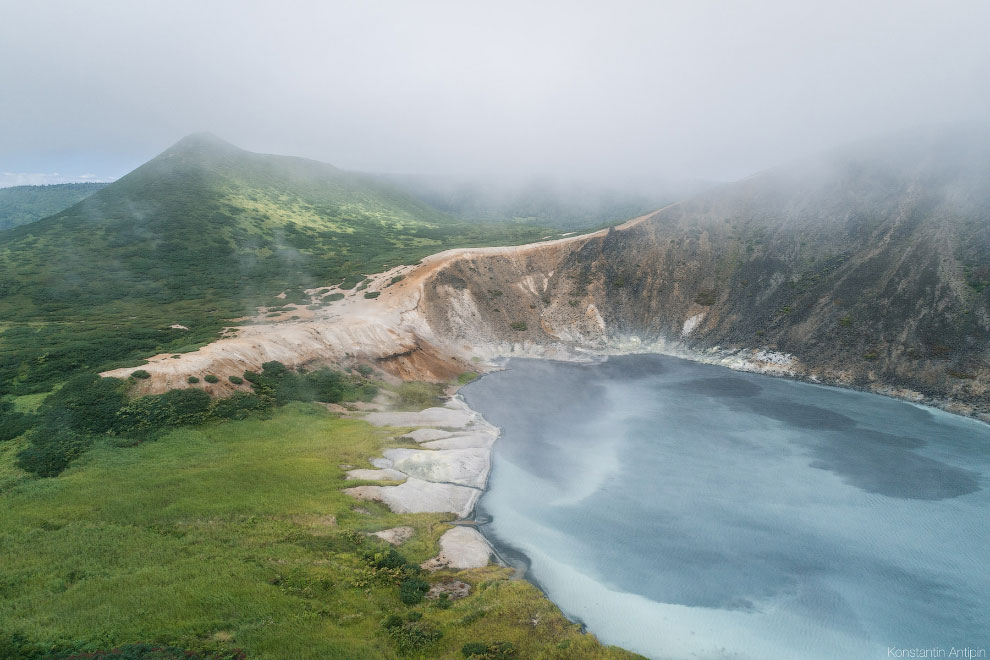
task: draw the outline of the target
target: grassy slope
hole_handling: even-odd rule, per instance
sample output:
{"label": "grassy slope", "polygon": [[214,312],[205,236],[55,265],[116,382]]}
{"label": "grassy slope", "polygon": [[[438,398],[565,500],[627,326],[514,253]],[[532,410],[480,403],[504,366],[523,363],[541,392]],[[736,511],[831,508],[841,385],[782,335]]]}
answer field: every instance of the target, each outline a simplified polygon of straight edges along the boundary
{"label": "grassy slope", "polygon": [[107,183],[76,183],[45,185],[17,186],[0,189],[0,231],[34,222],[70,207],[106,186]]}
{"label": "grassy slope", "polygon": [[[386,184],[309,160],[249,153],[205,134],[184,139],[148,163],[76,205],[47,219],[0,233],[0,394],[45,391],[74,371],[99,369],[158,352],[188,350],[214,339],[220,328],[255,305],[270,302],[277,293],[351,279],[401,263],[410,263],[446,247],[529,242],[548,233],[531,225],[509,227],[463,224]],[[190,331],[168,329],[173,323],[188,326]]]}
{"label": "grassy slope", "polygon": [[23,482],[0,493],[0,631],[19,632],[41,643],[80,642],[93,648],[148,641],[172,643],[187,648],[243,648],[251,659],[391,658],[397,655],[379,623],[390,612],[422,611],[423,621],[440,628],[444,636],[421,657],[455,658],[466,641],[508,640],[517,645],[521,658],[633,658],[617,649],[604,649],[590,636],[580,634],[532,585],[506,579],[508,570],[495,568],[465,572],[459,577],[476,585],[473,594],[447,610],[400,604],[395,586],[369,579],[356,545],[340,533],[344,530],[374,531],[402,524],[415,526],[417,535],[400,550],[416,563],[436,553],[436,540],[445,527],[439,514],[397,515],[374,503],[363,503],[371,515],[355,512],[355,501],[339,492],[344,484],[341,463],[361,466],[389,440],[389,433],[358,421],[338,419],[314,405],[291,404],[266,421],[251,420],[177,431],[159,441],[126,449],[107,447],[94,450],[60,478]]}

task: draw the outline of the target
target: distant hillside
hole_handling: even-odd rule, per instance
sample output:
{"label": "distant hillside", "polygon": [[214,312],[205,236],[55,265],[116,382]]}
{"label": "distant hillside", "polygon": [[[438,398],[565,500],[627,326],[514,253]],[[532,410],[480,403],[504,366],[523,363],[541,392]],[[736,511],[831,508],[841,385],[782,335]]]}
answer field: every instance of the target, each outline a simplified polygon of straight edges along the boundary
{"label": "distant hillside", "polygon": [[34,222],[48,216],[62,211],[105,187],[106,183],[75,183],[9,187],[0,189],[0,230],[3,230]]}
{"label": "distant hillside", "polygon": [[[353,287],[364,275],[453,246],[534,241],[547,231],[533,226],[498,228],[463,224],[385,182],[306,159],[256,154],[241,150],[211,135],[201,134],[187,137],[136,170],[66,210],[45,219],[0,233],[0,316],[5,324],[0,339],[0,388],[19,391],[45,389],[74,370],[105,367],[122,358],[183,349],[210,340],[224,324],[285,291],[290,300],[301,296],[301,288],[345,281]],[[170,328],[175,323],[190,330]]]}
{"label": "distant hillside", "polygon": [[[468,335],[476,345],[501,342],[574,343],[590,348],[659,346],[733,364],[754,358],[776,371],[887,392],[915,393],[990,416],[990,130],[983,125],[920,131],[857,144],[726,185],[670,207],[633,227],[603,234],[526,260],[465,260],[448,266],[426,299],[437,330],[454,344]],[[471,308],[465,297],[470,293],[480,311],[491,307],[486,292],[495,287],[506,294],[498,299],[496,311],[461,319],[447,310]],[[544,281],[547,285],[539,292],[511,285],[519,281]]]}
{"label": "distant hillside", "polygon": [[706,182],[653,182],[649,184],[604,185],[573,181],[535,180],[519,183],[438,177],[389,175],[381,177],[438,209],[460,220],[471,222],[529,222],[565,230],[594,228],[625,221],[689,196],[714,185]]}

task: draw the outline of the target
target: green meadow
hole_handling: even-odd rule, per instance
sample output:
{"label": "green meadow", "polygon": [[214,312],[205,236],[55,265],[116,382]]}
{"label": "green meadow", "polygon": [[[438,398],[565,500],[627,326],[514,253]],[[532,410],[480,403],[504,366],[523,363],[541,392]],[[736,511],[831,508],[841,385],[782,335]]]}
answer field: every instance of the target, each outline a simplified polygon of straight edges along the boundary
{"label": "green meadow", "polygon": [[[378,567],[369,557],[391,547],[366,533],[400,525],[414,526],[416,535],[398,549],[405,561],[414,565],[437,553],[437,539],[453,516],[437,514],[397,515],[377,503],[359,502],[342,493],[346,466],[363,467],[386,446],[399,446],[393,431],[335,416],[318,404],[295,402],[276,410],[270,420],[252,419],[184,428],[133,447],[96,445],[56,479],[28,479],[11,464],[13,440],[0,449],[0,656],[48,659],[142,643],[187,650],[201,657],[238,657],[265,659],[463,658],[473,649],[495,649],[476,658],[628,658],[631,654],[602,646],[567,620],[536,588],[499,567],[463,572],[456,577],[474,585],[470,596],[453,602],[405,604],[400,600],[397,571]],[[420,577],[434,581],[448,577],[443,573]]]}

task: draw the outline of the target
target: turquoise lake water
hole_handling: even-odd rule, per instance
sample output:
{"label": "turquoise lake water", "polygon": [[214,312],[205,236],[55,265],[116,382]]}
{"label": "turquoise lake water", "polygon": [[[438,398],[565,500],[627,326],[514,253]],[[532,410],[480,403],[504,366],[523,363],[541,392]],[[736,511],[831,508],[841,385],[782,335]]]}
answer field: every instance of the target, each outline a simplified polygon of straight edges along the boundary
{"label": "turquoise lake water", "polygon": [[990,657],[990,427],[976,421],[874,395],[737,372],[663,356],[622,356],[592,365],[521,359],[461,390],[468,404],[504,431],[494,448],[492,478],[479,506],[479,517],[491,519],[482,529],[510,561],[527,565],[527,574],[569,615],[603,640],[655,658],[727,659],[884,658],[909,649],[982,649]]}

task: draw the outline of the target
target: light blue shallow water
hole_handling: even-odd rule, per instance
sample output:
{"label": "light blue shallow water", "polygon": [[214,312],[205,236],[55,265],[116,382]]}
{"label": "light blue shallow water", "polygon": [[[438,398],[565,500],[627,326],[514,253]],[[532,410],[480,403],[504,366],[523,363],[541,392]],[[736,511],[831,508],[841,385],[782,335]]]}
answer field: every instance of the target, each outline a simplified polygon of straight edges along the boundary
{"label": "light blue shallow water", "polygon": [[583,622],[604,642],[621,645],[653,658],[883,658],[912,649],[981,649],[990,657],[990,428],[980,423],[878,396],[736,372],[662,356],[622,356],[594,365],[512,359],[507,370],[489,375],[461,390],[469,404],[504,431],[495,446],[493,474],[479,511],[492,519],[483,531],[511,556],[525,557],[529,574],[568,615]]}

